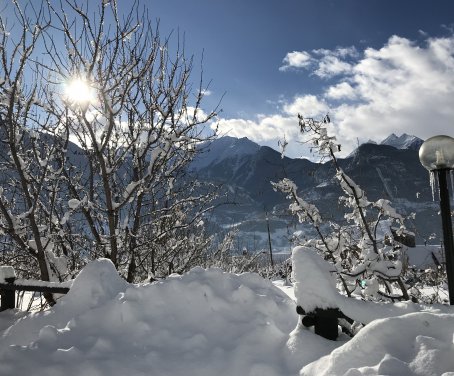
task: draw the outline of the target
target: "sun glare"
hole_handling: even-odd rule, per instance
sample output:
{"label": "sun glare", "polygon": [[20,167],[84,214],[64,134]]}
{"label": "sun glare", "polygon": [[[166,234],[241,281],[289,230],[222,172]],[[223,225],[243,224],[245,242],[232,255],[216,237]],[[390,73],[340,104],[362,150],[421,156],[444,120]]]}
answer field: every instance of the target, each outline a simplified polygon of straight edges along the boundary
{"label": "sun glare", "polygon": [[65,89],[65,93],[66,99],[72,103],[77,104],[86,105],[94,102],[94,98],[95,98],[93,89],[90,85],[85,79],[79,77],[71,80],[67,83]]}

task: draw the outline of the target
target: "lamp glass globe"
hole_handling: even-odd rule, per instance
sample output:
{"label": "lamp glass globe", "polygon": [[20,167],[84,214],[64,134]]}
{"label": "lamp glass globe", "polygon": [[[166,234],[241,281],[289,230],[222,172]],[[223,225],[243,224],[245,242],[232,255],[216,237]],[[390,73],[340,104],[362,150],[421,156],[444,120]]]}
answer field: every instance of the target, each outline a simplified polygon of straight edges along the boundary
{"label": "lamp glass globe", "polygon": [[438,135],[440,136],[435,136],[428,139],[422,144],[419,150],[419,158],[421,163],[426,169],[430,171],[444,169],[454,169],[454,138],[444,135]]}

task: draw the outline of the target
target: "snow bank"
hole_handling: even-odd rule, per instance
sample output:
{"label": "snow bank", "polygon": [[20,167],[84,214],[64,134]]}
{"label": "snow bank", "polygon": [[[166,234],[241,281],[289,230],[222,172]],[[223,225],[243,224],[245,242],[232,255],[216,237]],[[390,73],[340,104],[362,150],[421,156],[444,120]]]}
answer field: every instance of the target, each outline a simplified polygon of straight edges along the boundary
{"label": "snow bank", "polygon": [[[409,302],[393,303],[378,303],[366,302],[342,296],[337,291],[330,274],[333,269],[325,260],[312,249],[297,246],[293,251],[292,259],[297,303],[308,313],[316,308],[338,308],[348,316],[357,321],[368,324],[350,341],[334,350],[331,354],[321,358],[303,368],[299,375],[343,375],[347,376],[368,375],[449,375],[454,375],[454,362],[452,358],[454,351],[454,307],[440,305],[424,306]],[[305,330],[299,325],[290,341],[295,348],[303,348],[301,333]],[[317,348],[321,347],[315,342]]]}
{"label": "snow bank", "polygon": [[114,266],[110,260],[104,259],[100,259],[90,263],[82,270],[74,281],[68,294],[60,299],[56,305],[46,312],[32,313],[20,320],[8,329],[3,335],[0,341],[0,349],[6,345],[15,345],[26,346],[37,338],[40,330],[47,325],[52,325],[58,328],[64,328],[70,320],[89,311],[90,309],[106,303],[115,298],[121,291],[125,291],[128,285],[118,274]]}
{"label": "snow bank", "polygon": [[296,368],[289,370],[284,354],[289,332],[294,328],[296,318],[294,302],[270,282],[254,274],[228,274],[216,269],[206,270],[198,268],[182,276],[172,276],[164,281],[144,286],[128,285],[118,275],[110,261],[102,260],[89,264],[75,280],[69,293],[48,312],[33,314],[19,320],[3,333],[0,343],[0,375],[123,375],[281,375],[296,374],[302,363],[294,363]]}
{"label": "snow bank", "polygon": [[[453,353],[454,311],[448,307],[431,312],[418,312],[374,321],[369,324],[351,341],[330,341],[316,335],[297,321],[294,301],[269,281],[250,273],[239,275],[225,273],[217,269],[206,270],[197,268],[182,276],[174,275],[163,281],[145,285],[131,285],[122,280],[109,260],[97,260],[86,266],[74,281],[70,291],[49,311],[25,315],[17,311],[0,312],[0,375],[69,376],[83,375],[136,376],[154,375],[165,376],[277,376],[300,375],[439,375],[449,371],[454,372]],[[331,280],[325,281],[315,274],[309,274],[318,281],[319,293],[326,295],[325,304],[344,304],[341,309],[346,311],[346,304],[357,301],[335,295]],[[301,262],[313,260],[303,267],[308,273],[323,265],[312,253],[309,257],[298,255],[296,259]],[[362,304],[363,314],[377,315],[370,304]],[[303,297],[314,298],[298,289],[297,300]],[[397,307],[393,313],[406,313],[405,309]]]}
{"label": "snow bank", "polygon": [[453,359],[454,349],[453,337],[454,327],[454,314],[413,313],[408,315],[375,321],[364,328],[352,340],[335,350],[329,355],[318,360],[301,369],[300,376],[313,375],[321,376],[328,375],[346,376],[375,375],[416,375],[427,376],[454,375],[454,363]]}

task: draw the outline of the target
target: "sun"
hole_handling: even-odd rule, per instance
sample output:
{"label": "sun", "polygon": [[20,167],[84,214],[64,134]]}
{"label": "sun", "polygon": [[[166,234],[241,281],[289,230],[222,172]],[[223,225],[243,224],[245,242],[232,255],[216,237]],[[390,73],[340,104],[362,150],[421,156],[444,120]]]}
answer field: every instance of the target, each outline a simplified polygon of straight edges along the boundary
{"label": "sun", "polygon": [[68,81],[65,86],[65,96],[68,101],[74,104],[87,105],[94,102],[95,97],[94,90],[88,81],[83,78],[79,77],[75,77]]}

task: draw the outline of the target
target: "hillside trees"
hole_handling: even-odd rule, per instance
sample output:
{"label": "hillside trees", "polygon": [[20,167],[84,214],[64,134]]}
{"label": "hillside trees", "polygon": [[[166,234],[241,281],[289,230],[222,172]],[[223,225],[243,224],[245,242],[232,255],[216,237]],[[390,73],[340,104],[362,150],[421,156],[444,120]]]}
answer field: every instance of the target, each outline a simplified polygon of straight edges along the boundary
{"label": "hillside trees", "polygon": [[397,233],[402,234],[405,230],[404,218],[394,210],[388,200],[380,199],[375,202],[370,202],[365,193],[339,166],[335,153],[340,150],[340,145],[336,143],[336,139],[328,134],[328,127],[330,120],[328,116],[320,120],[299,116],[299,124],[301,132],[307,135],[313,149],[317,150],[322,158],[328,158],[333,164],[336,170],[335,177],[343,192],[343,196],[339,197],[339,201],[346,209],[345,218],[347,224],[337,224],[324,221],[321,214],[317,208],[299,196],[297,187],[289,178],[273,184],[274,189],[285,193],[292,202],[289,207],[290,211],[296,215],[301,223],[308,222],[314,227],[319,238],[310,240],[304,244],[313,247],[323,254],[325,259],[332,263],[335,267],[344,292],[349,296],[356,290],[361,292],[363,296],[374,299],[410,299],[406,286],[401,279],[402,264],[399,258],[399,253],[394,250],[392,237],[388,237],[380,228],[383,222],[388,229],[393,223],[398,225]]}
{"label": "hillside trees", "polygon": [[216,195],[213,189],[188,177],[186,168],[196,153],[198,142],[214,137],[203,126],[215,116],[215,111],[205,113],[201,108],[205,87],[201,78],[194,88],[190,82],[194,64],[179,42],[173,51],[168,38],[162,39],[145,8],[137,1],[125,15],[119,11],[116,1],[89,1],[63,0],[27,4],[23,7],[14,1],[14,23],[0,15],[0,76],[0,141],[2,145],[0,167],[3,173],[0,201],[0,224],[4,262],[12,263],[24,274],[35,275],[33,265],[38,266],[41,280],[64,279],[88,259],[107,256],[129,281],[185,270],[197,261],[210,239],[204,233],[202,218]]}

